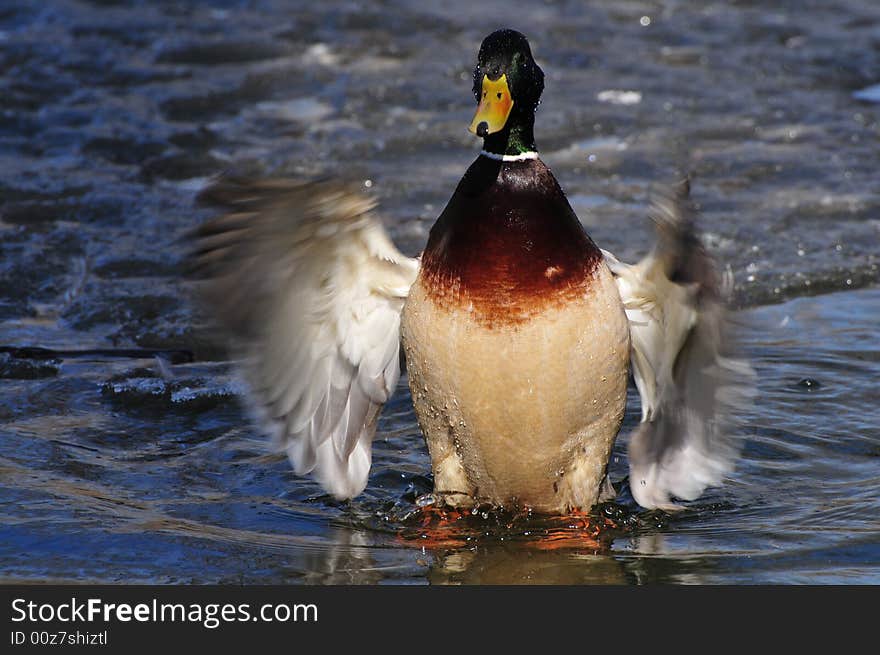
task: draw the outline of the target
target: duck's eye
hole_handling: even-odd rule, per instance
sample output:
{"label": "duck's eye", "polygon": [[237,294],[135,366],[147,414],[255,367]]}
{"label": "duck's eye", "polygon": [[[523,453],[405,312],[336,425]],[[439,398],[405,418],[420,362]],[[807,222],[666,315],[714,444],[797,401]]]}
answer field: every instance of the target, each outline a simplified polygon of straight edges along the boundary
{"label": "duck's eye", "polygon": [[485,98],[487,95],[487,91],[483,91],[483,97]]}
{"label": "duck's eye", "polygon": [[502,94],[503,93],[499,92],[497,94],[497,99],[501,100],[500,99],[502,98]]}

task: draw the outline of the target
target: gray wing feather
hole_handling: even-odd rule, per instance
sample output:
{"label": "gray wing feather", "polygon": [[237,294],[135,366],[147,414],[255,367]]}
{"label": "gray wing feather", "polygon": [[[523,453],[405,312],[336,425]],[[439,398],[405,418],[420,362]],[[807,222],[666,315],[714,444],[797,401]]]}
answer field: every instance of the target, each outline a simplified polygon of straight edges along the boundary
{"label": "gray wing feather", "polygon": [[655,198],[651,216],[657,227],[658,240],[652,252],[636,265],[623,264],[606,251],[606,260],[616,279],[631,327],[633,375],[642,401],[642,422],[631,436],[629,446],[630,486],[635,500],[645,508],[679,509],[671,499],[694,500],[709,486],[716,485],[731,471],[742,446],[735,422],[736,415],[754,395],[754,371],[746,360],[734,356],[735,343],[725,309],[724,293],[709,257],[695,234],[692,209],[688,197],[688,182]]}
{"label": "gray wing feather", "polygon": [[399,329],[401,308],[418,270],[418,261],[401,255],[371,212],[374,203],[352,189],[333,182],[303,183],[281,179],[255,181],[227,178],[207,189],[199,199],[226,208],[228,212],[203,224],[196,232],[192,271],[202,279],[201,292],[211,313],[226,331],[250,391],[251,406],[260,424],[273,434],[299,474],[312,474],[328,492],[339,498],[352,498],[365,488],[371,461],[371,444],[380,410],[393,391],[399,377]]}

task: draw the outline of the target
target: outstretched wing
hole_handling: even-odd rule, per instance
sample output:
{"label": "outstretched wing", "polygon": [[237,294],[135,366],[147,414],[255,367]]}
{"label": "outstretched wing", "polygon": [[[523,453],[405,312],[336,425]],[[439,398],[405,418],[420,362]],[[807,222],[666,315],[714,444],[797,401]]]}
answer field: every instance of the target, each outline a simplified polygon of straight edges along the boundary
{"label": "outstretched wing", "polygon": [[260,180],[224,179],[202,193],[199,200],[227,208],[227,213],[207,222],[196,230],[196,250],[192,261],[194,273],[203,279],[203,296],[214,317],[227,332],[250,390],[250,399],[258,419],[286,451],[297,474],[312,474],[327,492],[340,499],[352,498],[364,490],[371,464],[371,444],[380,410],[393,392],[399,377],[399,330],[401,309],[418,272],[418,261],[401,255],[371,212],[374,203],[352,189],[333,182],[301,183],[283,179]]}
{"label": "outstretched wing", "polygon": [[654,199],[651,217],[656,225],[658,240],[652,252],[636,265],[623,264],[607,251],[604,257],[615,277],[630,324],[633,373],[642,403],[642,422],[629,440],[630,486],[635,500],[645,508],[677,509],[671,498],[694,500],[709,486],[719,484],[732,469],[741,447],[733,420],[735,412],[754,395],[754,371],[746,361],[732,357],[733,345],[725,310],[723,292],[711,261],[695,234],[688,181]]}

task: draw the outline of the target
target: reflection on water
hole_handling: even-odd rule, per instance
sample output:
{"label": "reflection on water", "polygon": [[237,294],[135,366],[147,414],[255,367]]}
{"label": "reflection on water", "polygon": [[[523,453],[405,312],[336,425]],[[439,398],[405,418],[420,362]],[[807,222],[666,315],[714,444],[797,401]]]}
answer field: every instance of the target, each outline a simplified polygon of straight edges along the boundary
{"label": "reflection on water", "polygon": [[[0,577],[7,580],[266,583],[671,582],[880,582],[878,405],[880,281],[877,93],[879,4],[859,0],[779,3],[773,10],[754,2],[521,2],[513,18],[507,2],[382,3],[195,0],[159,3],[58,1],[6,3],[0,11],[0,488]],[[599,537],[531,520],[470,517],[464,532],[435,526],[426,537],[415,535],[414,498],[430,490],[428,458],[412,412],[405,379],[381,418],[369,489],[352,504],[333,503],[308,481],[295,478],[284,458],[268,453],[237,405],[240,389],[186,294],[180,270],[185,247],[180,237],[204,217],[192,197],[220,171],[301,176],[338,175],[362,182],[378,199],[389,230],[406,254],[415,254],[479,146],[465,128],[472,115],[471,71],[480,39],[499,26],[501,16],[526,33],[547,76],[536,124],[538,145],[595,241],[629,262],[646,252],[651,234],[644,211],[650,186],[689,169],[707,247],[734,274],[738,304],[749,306],[830,291],[844,291],[746,311],[741,315],[748,350],[760,374],[761,395],[746,422],[749,432],[742,462],[731,480],[675,516],[638,512],[626,489],[625,441],[617,443],[611,474],[622,491],[612,528]],[[8,350],[27,345],[57,350],[56,356],[36,360]],[[141,358],[100,356],[113,348],[143,348]],[[639,408],[633,393],[624,430],[636,424]],[[154,358],[147,349],[175,351]]]}
{"label": "reflection on water", "polygon": [[[462,521],[423,527],[414,500],[430,489],[429,464],[404,383],[378,430],[374,471],[366,494],[351,503],[335,503],[309,481],[295,478],[284,458],[268,454],[241,414],[225,363],[171,365],[172,379],[163,378],[156,362],[60,361],[51,377],[7,376],[3,382],[0,469],[3,496],[0,553],[6,581],[39,579],[158,582],[286,582],[335,584],[393,582],[466,583],[629,583],[880,582],[880,407],[871,381],[880,377],[880,289],[869,289],[801,299],[739,313],[745,345],[759,373],[761,394],[746,422],[749,438],[734,478],[675,515],[640,511],[627,494],[624,439],[615,448],[611,475],[622,491],[617,503],[597,511],[594,520],[612,515],[614,525],[595,538],[590,530],[568,529],[539,517],[472,516]],[[637,401],[629,403],[625,430],[638,421]]]}
{"label": "reflection on water", "polygon": [[561,556],[556,552],[524,551],[499,545],[493,548],[481,548],[437,554],[427,576],[432,584],[624,584],[633,582],[622,563],[611,557],[601,555],[581,554],[570,554]]}

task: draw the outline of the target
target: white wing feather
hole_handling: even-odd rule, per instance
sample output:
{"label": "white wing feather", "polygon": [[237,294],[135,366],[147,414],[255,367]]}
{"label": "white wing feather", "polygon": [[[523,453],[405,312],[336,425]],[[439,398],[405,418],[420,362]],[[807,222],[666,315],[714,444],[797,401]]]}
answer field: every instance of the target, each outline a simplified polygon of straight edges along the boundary
{"label": "white wing feather", "polygon": [[712,265],[694,233],[685,183],[677,192],[656,197],[652,214],[658,230],[658,242],[653,251],[635,266],[622,263],[610,253],[602,251],[615,278],[630,324],[633,373],[642,404],[642,422],[629,441],[630,488],[636,501],[645,508],[680,509],[671,499],[694,500],[709,486],[719,484],[732,469],[742,444],[732,418],[754,394],[754,371],[746,361],[731,357],[732,342],[722,297]]}
{"label": "white wing feather", "polygon": [[365,489],[371,462],[371,444],[380,410],[393,392],[399,377],[399,330],[401,309],[418,271],[418,261],[401,255],[371,212],[373,202],[340,185],[327,182],[304,184],[283,180],[246,181],[231,179],[222,181],[202,194],[203,201],[228,207],[231,212],[206,223],[197,231],[198,247],[194,260],[195,271],[207,279],[203,291],[212,313],[227,330],[249,387],[254,414],[288,455],[298,475],[312,474],[327,492],[339,499],[353,498]]}

